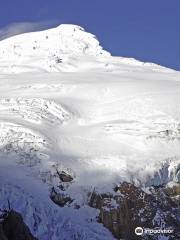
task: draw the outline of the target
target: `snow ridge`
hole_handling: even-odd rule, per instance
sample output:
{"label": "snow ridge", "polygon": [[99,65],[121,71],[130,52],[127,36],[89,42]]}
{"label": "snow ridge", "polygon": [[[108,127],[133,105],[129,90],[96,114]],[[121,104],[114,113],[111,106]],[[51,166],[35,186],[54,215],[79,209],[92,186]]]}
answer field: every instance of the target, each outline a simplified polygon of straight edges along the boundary
{"label": "snow ridge", "polygon": [[110,53],[104,50],[97,39],[93,34],[86,32],[81,26],[67,24],[63,24],[55,28],[38,32],[26,33],[14,36],[4,40],[0,41],[0,71],[3,73],[41,72],[82,72],[91,71],[120,72],[128,70],[129,66],[137,68],[138,67],[140,71],[145,68],[149,71],[170,71],[169,69],[150,63],[143,63],[132,58],[116,57],[112,57]]}
{"label": "snow ridge", "polygon": [[71,58],[78,58],[78,56],[101,57],[109,56],[110,54],[103,50],[95,36],[89,33],[85,32],[83,28],[75,25],[66,25],[64,24],[52,29],[39,32],[35,32],[22,34],[6,39],[0,42],[0,53],[1,59],[0,63],[1,71],[8,72],[38,71],[58,71],[62,70],[67,71],[73,69],[72,62]]}

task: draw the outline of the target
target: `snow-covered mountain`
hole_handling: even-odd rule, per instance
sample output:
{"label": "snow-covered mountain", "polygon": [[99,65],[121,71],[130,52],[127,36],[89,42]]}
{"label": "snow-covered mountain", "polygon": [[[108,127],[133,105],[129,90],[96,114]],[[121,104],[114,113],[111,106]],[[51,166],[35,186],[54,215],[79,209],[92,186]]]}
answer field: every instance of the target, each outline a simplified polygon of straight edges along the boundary
{"label": "snow-covered mountain", "polygon": [[[110,232],[97,221],[99,210],[89,207],[89,198],[93,191],[113,194],[114,185],[124,181],[132,183],[148,192],[148,188],[152,186],[172,186],[179,184],[180,178],[180,73],[151,63],[145,63],[132,59],[112,56],[101,47],[97,39],[91,34],[86,32],[80,27],[72,25],[60,25],[59,27],[41,32],[27,33],[6,39],[0,42],[0,187],[0,208],[6,208],[8,199],[13,208],[20,212],[33,234],[41,240],[71,240],[75,239],[98,240],[110,240],[114,238]],[[55,193],[65,197],[67,201],[63,208],[53,203],[58,201],[54,198]],[[64,181],[62,175],[63,171],[69,181]]]}
{"label": "snow-covered mountain", "polygon": [[0,42],[0,69],[2,73],[11,73],[34,72],[69,72],[100,71],[121,71],[129,65],[136,67],[140,67],[145,65],[147,69],[159,71],[165,70],[164,68],[154,64],[143,63],[134,59],[123,58],[117,57],[119,58],[112,57],[107,51],[103,50],[95,36],[89,33],[85,32],[83,28],[75,25],[65,25],[65,24],[49,30],[38,32],[27,33],[11,37]]}
{"label": "snow-covered mountain", "polygon": [[87,56],[92,59],[104,56],[109,56],[110,54],[102,49],[99,44],[99,43],[93,35],[84,31],[84,29],[78,26],[72,25],[61,25],[56,28],[44,31],[39,32],[27,33],[20,35],[15,36],[5,40],[1,42],[0,57],[1,55],[1,65],[2,71],[9,72],[27,72],[36,71],[41,72],[76,71],[77,69],[78,63],[76,63],[77,57],[83,57]]}

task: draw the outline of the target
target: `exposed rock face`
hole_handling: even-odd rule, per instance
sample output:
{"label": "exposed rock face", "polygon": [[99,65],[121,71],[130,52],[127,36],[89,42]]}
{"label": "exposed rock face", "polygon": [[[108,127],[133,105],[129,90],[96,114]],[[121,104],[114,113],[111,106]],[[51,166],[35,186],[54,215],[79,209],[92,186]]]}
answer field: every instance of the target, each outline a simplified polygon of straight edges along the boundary
{"label": "exposed rock face", "polygon": [[0,240],[8,240],[8,239],[5,235],[5,233],[4,233],[2,224],[0,224]]}
{"label": "exposed rock face", "polygon": [[57,173],[59,177],[62,182],[71,182],[73,179],[73,177],[69,174],[63,171],[59,173],[57,170]]}
{"label": "exposed rock face", "polygon": [[172,201],[177,202],[175,203],[180,204],[180,184],[178,183],[179,184],[175,184],[171,186],[167,186],[164,190],[165,194],[170,197]]}
{"label": "exposed rock face", "polygon": [[51,200],[55,203],[61,207],[63,207],[67,204],[69,204],[73,202],[73,199],[72,201],[71,197],[64,193],[58,192],[53,188],[52,188],[50,196]]}
{"label": "exposed rock face", "polygon": [[135,228],[138,227],[154,229],[157,228],[170,228],[174,230],[173,233],[168,235],[170,238],[168,239],[180,239],[180,234],[178,222],[178,205],[176,202],[172,201],[170,197],[166,195],[163,188],[152,188],[150,193],[148,194],[141,189],[127,182],[124,182],[115,188],[115,194],[100,194],[93,192],[90,198],[89,206],[100,209],[99,221],[103,223],[114,235],[117,239],[121,238],[126,240],[147,239],[147,240],[151,239],[153,240],[158,239],[158,235],[147,235],[137,236],[135,233]]}
{"label": "exposed rock face", "polygon": [[50,195],[51,200],[55,203],[61,207],[65,207],[64,206],[72,203],[73,201],[73,200],[66,192],[66,191],[72,182],[74,178],[68,173],[64,171],[59,171],[58,167],[57,169],[56,167],[56,175],[59,179],[60,181],[59,185],[58,185],[55,190],[55,187],[52,187]]}
{"label": "exposed rock face", "polygon": [[4,218],[0,224],[0,240],[37,240],[37,238],[33,237],[33,236],[30,231],[26,224],[23,221],[23,219],[20,214],[16,212],[13,209],[6,214]]}
{"label": "exposed rock face", "polygon": [[166,194],[170,196],[180,196],[180,184],[176,184],[178,185],[175,185],[171,187],[167,187],[165,190]]}

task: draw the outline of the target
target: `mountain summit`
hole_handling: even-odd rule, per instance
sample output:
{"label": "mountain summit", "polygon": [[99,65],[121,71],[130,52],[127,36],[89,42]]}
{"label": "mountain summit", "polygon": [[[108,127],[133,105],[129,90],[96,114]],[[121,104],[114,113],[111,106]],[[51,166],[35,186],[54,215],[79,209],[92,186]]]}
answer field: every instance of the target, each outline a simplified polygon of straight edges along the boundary
{"label": "mountain summit", "polygon": [[154,71],[167,71],[167,69],[152,63],[144,63],[131,58],[117,57],[112,57],[110,53],[104,50],[97,39],[93,34],[86,32],[81,26],[67,24],[63,24],[58,27],[43,31],[26,33],[14,36],[4,40],[0,41],[0,72],[5,73],[39,72],[82,72],[91,71],[120,72],[129,70],[129,65],[137,71],[137,67],[141,71],[147,70]]}
{"label": "mountain summit", "polygon": [[11,37],[0,42],[0,53],[1,59],[0,64],[3,71],[18,72],[44,70],[49,72],[54,71],[70,71],[74,69],[73,64],[73,59],[80,57],[85,57],[85,56],[97,58],[98,57],[111,56],[107,51],[103,50],[95,36],[91,34],[86,32],[83,28],[75,25],[63,24],[53,29],[37,32],[25,33]]}

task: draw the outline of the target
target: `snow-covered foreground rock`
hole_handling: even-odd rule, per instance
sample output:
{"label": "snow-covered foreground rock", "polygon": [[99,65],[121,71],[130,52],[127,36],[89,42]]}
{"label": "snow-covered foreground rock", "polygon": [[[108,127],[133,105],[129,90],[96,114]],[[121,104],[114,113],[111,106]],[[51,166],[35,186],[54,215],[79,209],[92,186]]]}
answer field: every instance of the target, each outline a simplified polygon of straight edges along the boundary
{"label": "snow-covered foreground rock", "polygon": [[[90,34],[75,26],[63,25],[57,28],[41,32],[31,33],[16,36],[0,42],[0,178],[0,208],[7,208],[8,199],[12,208],[21,213],[25,221],[35,236],[42,240],[101,239],[114,239],[111,233],[97,221],[99,210],[89,207],[89,194],[95,191],[101,193],[107,192],[111,194],[116,184],[126,181],[147,190],[149,186],[173,185],[180,182],[180,73],[154,64],[140,62],[135,60],[111,56],[99,46],[99,42]],[[66,195],[71,200],[62,208],[55,204],[50,198],[50,193],[53,189],[57,193]],[[60,180],[60,174],[63,171],[73,177],[69,182]]]}

